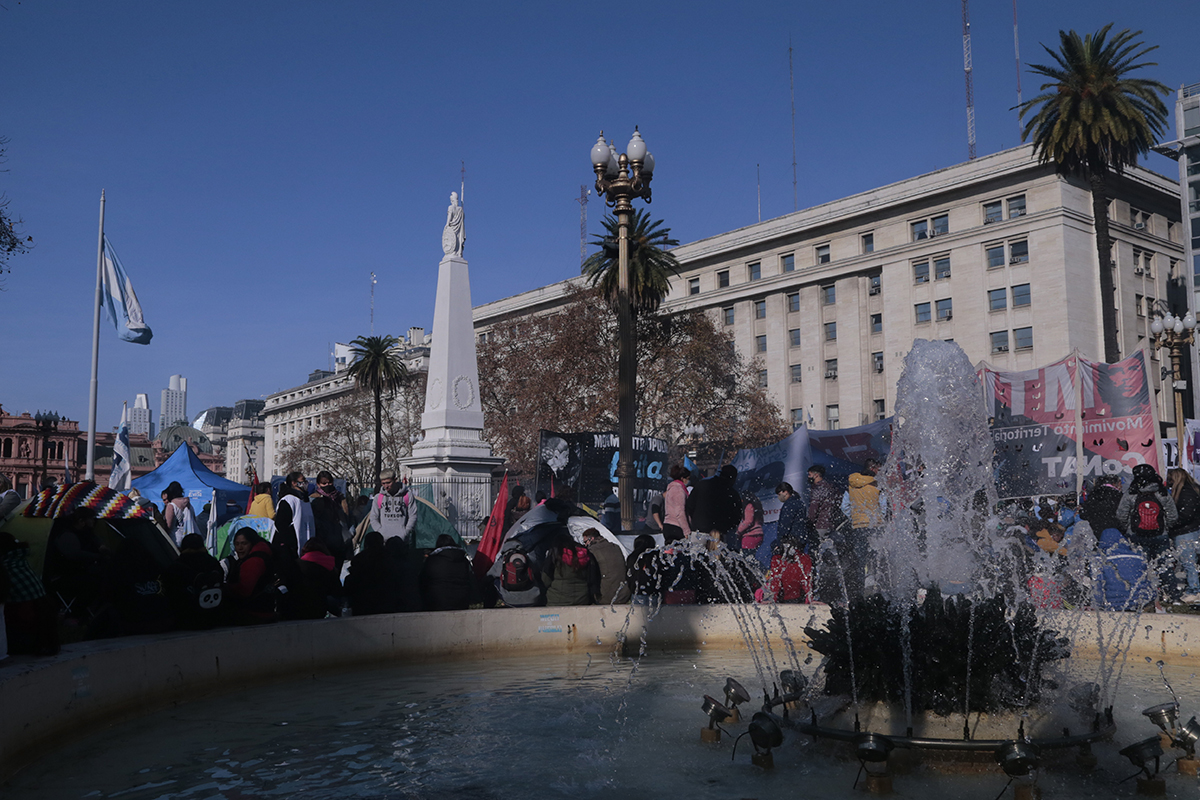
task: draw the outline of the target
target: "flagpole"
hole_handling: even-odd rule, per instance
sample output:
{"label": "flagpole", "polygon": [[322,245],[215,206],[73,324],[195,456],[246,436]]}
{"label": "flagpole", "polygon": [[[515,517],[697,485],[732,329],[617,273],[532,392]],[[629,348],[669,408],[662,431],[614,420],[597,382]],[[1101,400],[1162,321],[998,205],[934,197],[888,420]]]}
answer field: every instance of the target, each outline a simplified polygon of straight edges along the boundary
{"label": "flagpole", "polygon": [[94,481],[95,448],[97,415],[99,335],[103,261],[105,196],[103,188],[100,204],[97,266],[93,312],[93,332],[88,422],[86,465],[85,480]]}

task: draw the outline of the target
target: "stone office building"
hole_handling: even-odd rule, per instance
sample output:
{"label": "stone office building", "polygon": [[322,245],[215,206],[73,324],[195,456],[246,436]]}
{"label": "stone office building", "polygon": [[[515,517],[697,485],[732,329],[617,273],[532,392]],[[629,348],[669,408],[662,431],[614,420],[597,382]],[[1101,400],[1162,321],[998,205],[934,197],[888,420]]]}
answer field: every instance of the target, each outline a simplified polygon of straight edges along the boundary
{"label": "stone office building", "polygon": [[[674,251],[682,267],[663,306],[665,311],[703,309],[724,326],[741,354],[758,362],[758,378],[791,421],[829,430],[862,424],[892,414],[902,361],[915,338],[954,340],[974,363],[986,361],[1005,371],[1029,369],[1060,359],[1076,348],[1087,358],[1103,359],[1103,341],[1090,191],[1085,183],[1058,177],[1052,167],[1039,165],[1030,146],[1022,146],[684,245]],[[1148,334],[1149,317],[1155,309],[1182,311],[1191,292],[1191,270],[1184,267],[1178,183],[1151,171],[1137,167],[1111,180],[1111,220],[1122,355],[1135,351]],[[529,314],[546,313],[561,305],[568,281],[476,307],[474,315],[478,335]],[[1174,419],[1169,388],[1158,397],[1160,420]]]}

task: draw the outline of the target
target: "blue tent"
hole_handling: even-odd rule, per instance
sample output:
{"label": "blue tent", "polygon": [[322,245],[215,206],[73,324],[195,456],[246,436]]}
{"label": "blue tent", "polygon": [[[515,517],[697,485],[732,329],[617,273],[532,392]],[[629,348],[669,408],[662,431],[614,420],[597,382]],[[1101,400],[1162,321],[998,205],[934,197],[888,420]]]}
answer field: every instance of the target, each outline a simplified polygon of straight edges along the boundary
{"label": "blue tent", "polygon": [[[184,495],[190,499],[194,511],[199,514],[205,503],[212,503],[211,517],[212,531],[216,531],[216,526],[233,517],[245,512],[250,496],[250,487],[231,481],[216,474],[203,465],[188,445],[184,443],[161,465],[153,471],[133,481],[132,486],[144,496],[158,504],[162,493],[172,481],[178,481],[183,489]],[[227,508],[230,504],[235,504],[237,508]]]}

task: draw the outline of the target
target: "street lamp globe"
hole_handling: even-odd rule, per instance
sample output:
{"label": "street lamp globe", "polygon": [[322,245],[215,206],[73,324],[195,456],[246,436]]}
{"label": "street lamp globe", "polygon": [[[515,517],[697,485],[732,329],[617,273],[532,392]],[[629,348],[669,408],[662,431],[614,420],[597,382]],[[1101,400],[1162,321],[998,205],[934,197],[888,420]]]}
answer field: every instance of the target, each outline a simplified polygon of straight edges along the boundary
{"label": "street lamp globe", "polygon": [[1164,323],[1161,317],[1156,316],[1152,321],[1150,327],[1151,333],[1157,336],[1162,333],[1164,329]]}
{"label": "street lamp globe", "polygon": [[602,133],[596,143],[592,148],[590,153],[591,161],[594,167],[603,167],[607,165],[609,161],[610,155],[609,147]]}
{"label": "street lamp globe", "polygon": [[635,131],[626,149],[626,156],[631,161],[639,162],[643,161],[648,151],[647,146],[635,125]]}
{"label": "street lamp globe", "polygon": [[1184,328],[1191,330],[1195,328],[1196,324],[1196,320],[1191,311],[1189,310],[1185,315],[1182,321]]}

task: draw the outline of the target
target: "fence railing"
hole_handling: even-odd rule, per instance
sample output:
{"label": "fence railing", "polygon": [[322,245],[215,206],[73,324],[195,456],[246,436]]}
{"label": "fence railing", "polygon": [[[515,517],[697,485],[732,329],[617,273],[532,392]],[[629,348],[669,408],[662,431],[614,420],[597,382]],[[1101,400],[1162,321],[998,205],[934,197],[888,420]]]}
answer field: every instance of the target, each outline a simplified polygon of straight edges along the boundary
{"label": "fence railing", "polygon": [[478,540],[482,533],[482,524],[490,515],[498,488],[498,482],[487,476],[446,476],[442,477],[414,477],[410,484],[419,497],[426,499],[445,515],[463,539],[470,541]]}

